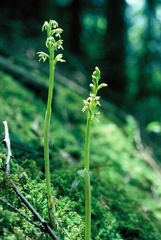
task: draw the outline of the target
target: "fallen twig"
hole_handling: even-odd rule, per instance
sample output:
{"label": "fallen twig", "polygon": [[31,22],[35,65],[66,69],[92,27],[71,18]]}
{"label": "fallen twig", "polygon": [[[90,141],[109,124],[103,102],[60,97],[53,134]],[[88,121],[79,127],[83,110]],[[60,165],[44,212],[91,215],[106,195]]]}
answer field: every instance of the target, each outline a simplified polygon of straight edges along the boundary
{"label": "fallen twig", "polygon": [[36,218],[42,225],[44,229],[44,232],[46,232],[53,238],[51,239],[59,240],[59,238],[55,235],[50,227],[48,222],[42,218],[38,212],[36,211],[25,197],[20,191],[16,185],[10,180],[12,185],[13,190],[14,190],[17,195],[22,201],[25,205],[33,214]]}
{"label": "fallen twig", "polygon": [[36,223],[29,218],[27,217],[29,216],[27,216],[20,211],[10,203],[8,202],[4,199],[0,197],[0,201],[4,203],[4,204],[10,208],[15,212],[16,212],[20,215],[30,223],[34,225],[39,228],[40,226],[40,225]]}
{"label": "fallen twig", "polygon": [[7,121],[3,121],[5,133],[5,137],[2,142],[5,143],[7,150],[7,157],[5,165],[6,165],[6,174],[9,175],[10,175],[10,160],[12,156],[11,147],[9,133]]}

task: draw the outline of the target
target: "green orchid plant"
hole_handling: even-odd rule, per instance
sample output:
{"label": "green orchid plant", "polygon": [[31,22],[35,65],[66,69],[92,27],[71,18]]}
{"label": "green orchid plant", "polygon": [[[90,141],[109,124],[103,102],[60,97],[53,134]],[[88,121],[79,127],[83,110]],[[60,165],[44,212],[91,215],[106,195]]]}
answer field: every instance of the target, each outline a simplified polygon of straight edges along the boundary
{"label": "green orchid plant", "polygon": [[[43,24],[42,30],[47,32],[46,46],[48,50],[48,54],[43,52],[38,52],[39,60],[43,62],[47,60],[49,61],[49,85],[47,102],[47,106],[45,115],[44,126],[44,153],[45,173],[47,193],[48,205],[48,210],[50,221],[53,226],[56,224],[55,215],[55,206],[56,198],[52,195],[50,175],[49,147],[49,136],[51,116],[51,110],[53,94],[54,84],[54,77],[55,67],[57,62],[64,62],[62,53],[55,56],[55,51],[62,49],[63,51],[63,41],[61,38],[62,29],[58,27],[58,23],[54,20],[50,20],[49,22],[45,21],[44,26]],[[90,151],[90,140],[91,124],[93,119],[97,118],[99,112],[95,112],[95,107],[100,106],[100,98],[97,94],[100,89],[108,85],[104,83],[98,84],[101,77],[100,69],[96,67],[92,75],[92,82],[90,85],[91,91],[89,97],[84,101],[84,106],[82,110],[83,112],[88,111],[87,118],[85,138],[84,168],[85,192],[85,240],[91,240],[91,197],[90,174],[89,165]]]}
{"label": "green orchid plant", "polygon": [[90,85],[91,91],[89,97],[85,100],[83,101],[84,105],[83,109],[82,110],[83,112],[88,111],[87,116],[86,128],[85,139],[85,144],[84,163],[84,171],[85,191],[85,240],[91,240],[91,194],[90,175],[90,169],[89,165],[90,159],[90,144],[91,126],[93,119],[96,118],[96,120],[99,113],[100,112],[95,112],[96,107],[101,105],[99,99],[100,101],[100,96],[97,95],[98,91],[102,88],[107,86],[107,84],[103,83],[99,84],[99,81],[101,77],[101,73],[98,67],[95,67],[95,70],[92,75],[92,82]]}
{"label": "green orchid plant", "polygon": [[63,31],[62,29],[58,27],[58,23],[54,20],[50,20],[49,22],[45,21],[42,28],[42,31],[46,31],[47,35],[46,44],[46,46],[48,50],[48,54],[43,52],[38,52],[39,60],[40,61],[42,60],[43,62],[47,60],[49,61],[49,86],[48,91],[47,106],[45,115],[44,126],[44,156],[45,170],[46,186],[47,190],[48,208],[49,217],[52,225],[55,225],[56,221],[55,220],[55,206],[56,198],[52,195],[51,186],[50,171],[49,150],[49,136],[51,117],[51,111],[53,95],[54,83],[55,78],[54,80],[55,67],[58,61],[59,62],[65,62],[62,57],[64,55],[60,54],[55,55],[55,52],[60,49],[64,50],[63,49],[63,41],[61,38],[61,34]]}

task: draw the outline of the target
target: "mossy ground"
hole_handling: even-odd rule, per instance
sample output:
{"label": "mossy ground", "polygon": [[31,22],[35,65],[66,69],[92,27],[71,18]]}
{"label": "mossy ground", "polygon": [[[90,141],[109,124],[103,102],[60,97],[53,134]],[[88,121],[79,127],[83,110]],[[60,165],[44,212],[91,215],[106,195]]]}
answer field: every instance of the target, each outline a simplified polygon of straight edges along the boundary
{"label": "mossy ground", "polygon": [[[114,123],[109,119],[108,114],[102,113],[99,118],[99,123],[94,121],[92,126],[91,149],[91,169],[92,199],[92,240],[119,240],[123,239],[134,240],[156,240],[161,239],[161,226],[160,222],[161,218],[161,180],[155,172],[142,158],[134,143],[134,137],[137,126],[132,117],[127,116],[127,121],[121,128]],[[81,111],[83,105],[82,101],[82,97],[75,92],[68,88],[56,83],[56,90],[54,94],[54,103],[50,139],[51,173],[53,192],[57,198],[56,213],[59,223],[56,232],[60,239],[82,240],[84,229],[84,183],[81,173],[83,166],[83,160],[84,140],[86,116]],[[1,139],[3,139],[4,131],[2,121],[7,120],[9,127],[13,155],[14,157],[11,164],[11,176],[17,185],[26,197],[43,217],[47,220],[46,195],[44,176],[43,151],[43,124],[45,109],[45,103],[30,91],[25,88],[9,75],[0,72],[1,83],[0,88],[1,95],[0,100],[1,111],[0,118],[0,125]],[[4,203],[0,204],[0,238],[5,240],[24,239],[50,239],[48,235],[44,233],[36,226],[30,223]],[[0,196],[34,221],[35,220],[31,214],[17,197],[9,185],[3,171],[6,151],[5,147],[1,143],[0,150],[1,153],[0,158]]]}

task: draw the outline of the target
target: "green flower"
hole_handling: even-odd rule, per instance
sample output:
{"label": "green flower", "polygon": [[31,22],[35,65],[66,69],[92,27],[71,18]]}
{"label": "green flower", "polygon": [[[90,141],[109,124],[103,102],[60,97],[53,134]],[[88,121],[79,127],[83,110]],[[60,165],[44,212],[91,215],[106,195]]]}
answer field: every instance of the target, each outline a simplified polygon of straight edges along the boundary
{"label": "green flower", "polygon": [[63,55],[62,54],[58,54],[55,58],[55,63],[59,61],[60,62],[64,62],[66,61],[62,59]]}
{"label": "green flower", "polygon": [[49,55],[43,52],[39,52],[37,53],[39,57],[39,61],[43,60],[41,61],[45,62],[48,57],[49,59]]}

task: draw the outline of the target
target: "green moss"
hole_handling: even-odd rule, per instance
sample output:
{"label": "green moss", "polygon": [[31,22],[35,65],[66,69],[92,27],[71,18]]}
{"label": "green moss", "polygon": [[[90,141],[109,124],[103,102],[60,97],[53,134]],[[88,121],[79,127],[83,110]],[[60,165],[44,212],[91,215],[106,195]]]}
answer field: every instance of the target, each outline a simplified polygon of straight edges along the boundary
{"label": "green moss", "polygon": [[[156,173],[141,157],[133,142],[134,133],[136,128],[135,121],[129,121],[121,128],[114,124],[105,114],[101,114],[99,123],[93,122],[92,130],[91,153],[91,168],[92,174],[91,178],[92,190],[92,239],[115,240],[127,239],[148,240],[155,240],[161,239],[160,223],[161,217],[161,205],[160,201],[161,195],[161,190],[160,179],[156,177]],[[84,132],[85,119],[81,112],[83,104],[80,96],[67,88],[57,84],[57,91],[55,95],[56,106],[54,118],[52,117],[50,150],[52,174],[51,174],[53,191],[57,197],[56,212],[59,223],[59,227],[57,231],[58,236],[62,239],[68,240],[70,235],[72,240],[76,239],[80,240],[83,239],[84,225],[84,182],[82,177],[77,173],[82,167]],[[24,88],[8,75],[0,71],[0,76],[3,81],[3,87],[1,86],[1,91],[0,106],[1,104],[0,127],[1,133],[4,133],[2,121],[7,120],[8,122],[11,140],[12,150],[14,157],[11,163],[11,175],[16,183],[27,198],[40,213],[47,219],[46,197],[46,193],[44,181],[44,166],[42,152],[42,145],[43,123],[45,108],[45,104],[32,93]],[[43,233],[36,227],[25,220],[17,213],[16,213],[5,204],[1,202],[0,209],[0,238],[5,240],[8,239],[24,239],[24,235],[30,239],[50,239],[47,235]],[[3,197],[8,202],[34,220],[33,216],[24,206],[14,193],[7,182],[4,172],[4,166],[6,150],[2,144],[0,146],[0,197]],[[38,120],[38,134],[35,133],[33,125]]]}

